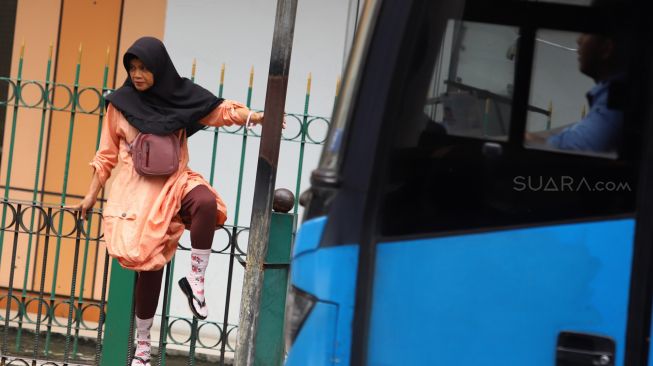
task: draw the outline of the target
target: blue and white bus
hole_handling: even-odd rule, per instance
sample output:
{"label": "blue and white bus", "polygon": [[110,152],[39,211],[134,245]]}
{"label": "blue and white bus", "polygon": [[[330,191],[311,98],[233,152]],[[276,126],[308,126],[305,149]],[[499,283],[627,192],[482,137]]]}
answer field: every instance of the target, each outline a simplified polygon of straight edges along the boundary
{"label": "blue and white bus", "polygon": [[653,365],[649,342],[653,288],[653,168],[652,29],[645,1],[538,0],[368,0],[364,8],[321,162],[313,174],[303,223],[296,238],[292,257],[291,294],[287,307],[288,366],[350,365],[447,365],[452,366]]}

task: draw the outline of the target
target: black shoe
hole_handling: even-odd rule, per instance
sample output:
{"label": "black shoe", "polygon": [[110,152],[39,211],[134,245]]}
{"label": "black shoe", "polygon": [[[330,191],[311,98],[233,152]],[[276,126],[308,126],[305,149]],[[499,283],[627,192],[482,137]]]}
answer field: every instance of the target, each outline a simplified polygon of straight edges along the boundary
{"label": "black shoe", "polygon": [[193,293],[191,286],[186,277],[182,277],[178,282],[178,284],[181,290],[187,298],[190,309],[196,318],[203,320],[207,317],[200,315],[194,304],[194,300],[202,307],[206,307],[206,301],[200,301]]}

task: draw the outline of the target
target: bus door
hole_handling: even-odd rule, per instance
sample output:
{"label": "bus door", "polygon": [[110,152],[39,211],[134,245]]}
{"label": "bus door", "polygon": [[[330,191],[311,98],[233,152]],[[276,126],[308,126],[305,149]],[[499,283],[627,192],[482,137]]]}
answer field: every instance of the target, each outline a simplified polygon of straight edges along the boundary
{"label": "bus door", "polygon": [[[651,185],[642,187],[641,168],[652,163],[643,152],[643,141],[651,140],[647,100],[650,57],[648,51],[632,46],[651,31],[638,24],[637,6],[590,4],[561,0],[555,3],[528,1],[466,1],[412,1],[397,67],[401,74],[387,99],[394,102],[385,107],[374,182],[370,187],[374,200],[365,207],[372,219],[367,239],[361,241],[351,364],[388,365],[644,365],[650,319],[650,294]],[[379,26],[388,12],[395,2],[386,0],[379,16]]]}

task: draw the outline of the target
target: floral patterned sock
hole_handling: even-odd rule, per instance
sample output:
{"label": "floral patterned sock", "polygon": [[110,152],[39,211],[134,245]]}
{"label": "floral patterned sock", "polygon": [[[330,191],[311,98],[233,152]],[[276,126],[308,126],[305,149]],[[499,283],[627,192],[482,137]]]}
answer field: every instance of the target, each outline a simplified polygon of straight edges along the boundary
{"label": "floral patterned sock", "polygon": [[[191,248],[191,271],[186,277],[190,285],[194,295],[203,302],[205,298],[204,286],[206,269],[208,265],[211,252],[211,249],[199,249]],[[195,300],[196,307],[202,315],[206,315],[206,306],[202,307]]]}
{"label": "floral patterned sock", "polygon": [[[136,315],[136,345],[135,356],[140,358],[144,360],[149,360],[151,356],[151,343],[150,332],[153,322],[153,318],[145,319],[141,319]],[[141,366],[146,364],[135,358],[134,358],[132,362],[131,366]]]}

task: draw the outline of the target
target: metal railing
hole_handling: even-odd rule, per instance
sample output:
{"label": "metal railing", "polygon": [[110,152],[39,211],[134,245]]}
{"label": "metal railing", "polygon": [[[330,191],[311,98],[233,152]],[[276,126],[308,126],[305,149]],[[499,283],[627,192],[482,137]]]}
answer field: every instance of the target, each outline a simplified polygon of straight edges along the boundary
{"label": "metal railing", "polygon": [[[104,94],[110,90],[107,86],[109,71],[108,63],[102,71],[102,85],[98,87],[80,85],[81,47],[72,84],[59,83],[51,79],[52,51],[47,62],[44,81],[24,80],[22,74],[24,58],[21,50],[16,78],[0,77],[0,88],[7,87],[7,100],[0,100],[0,113],[9,112],[6,127],[8,145],[2,148],[5,177],[0,226],[0,273],[7,273],[9,280],[0,299],[1,325],[1,365],[35,365],[46,359],[51,364],[99,364],[102,348],[104,320],[112,305],[106,305],[111,261],[102,240],[101,215],[105,193],[103,189],[97,208],[87,221],[81,221],[75,212],[64,208],[72,197],[77,199],[81,196],[69,193],[70,171],[76,167],[72,161],[73,134],[80,115],[96,116],[97,130],[93,147],[98,149],[105,108]],[[247,140],[260,137],[257,132],[241,127],[208,128],[199,132],[213,136],[209,183],[214,183],[220,136],[227,134],[240,137],[240,157],[233,220],[216,233],[216,237],[224,237],[224,242],[214,241],[214,255],[229,257],[223,319],[198,322],[195,318],[185,318],[170,314],[171,292],[175,258],[166,267],[159,339],[159,365],[166,365],[166,351],[171,344],[189,354],[188,364],[194,365],[197,350],[217,352],[220,364],[227,362],[227,354],[234,351],[237,326],[228,316],[232,299],[235,261],[243,262],[247,250],[238,242],[250,229],[239,222],[242,200]],[[323,145],[329,123],[327,118],[309,115],[311,77],[309,73],[303,113],[285,115],[290,128],[285,131],[298,131],[282,138],[284,143],[299,143],[295,195],[299,196],[306,145]],[[45,189],[43,171],[48,165],[46,142],[47,125],[53,121],[52,113],[67,114],[67,139],[53,143],[65,145],[61,190]],[[12,185],[12,172],[16,162],[14,152],[17,142],[23,110],[32,110],[30,117],[39,112],[38,131],[31,131],[38,141],[30,141],[36,152],[36,161],[19,160],[21,168],[33,163],[33,186]],[[246,106],[251,105],[254,76],[250,71]],[[217,96],[223,96],[225,68],[223,64]],[[190,329],[189,336],[179,340],[176,328]],[[79,350],[88,343],[95,347],[91,356]],[[63,256],[73,256],[72,266],[61,265]],[[188,251],[191,245],[179,244],[179,251]],[[6,245],[11,245],[10,255],[2,256]],[[57,203],[43,203],[54,196]],[[15,196],[30,194],[30,200]],[[63,351],[56,345],[63,341]],[[203,337],[208,333],[214,333],[212,337]],[[294,214],[299,210],[295,202]]]}
{"label": "metal railing", "polygon": [[[85,279],[85,271],[79,272],[80,254],[82,266],[87,264],[91,247],[100,247],[101,234],[97,232],[93,233],[90,223],[85,225],[79,218],[79,213],[63,208],[17,201],[3,201],[2,205],[6,220],[0,228],[5,238],[11,237],[11,252],[9,282],[5,293],[0,298],[0,305],[4,306],[0,320],[2,324],[2,344],[0,350],[2,357],[2,364],[19,365],[22,359],[28,357],[32,360],[36,360],[50,357],[54,351],[52,345],[54,338],[65,334],[61,340],[64,345],[63,350],[55,350],[62,356],[63,364],[68,364],[72,360],[99,363],[99,357],[105,313],[107,279],[109,259],[105,248],[96,252],[102,259],[103,267],[99,300],[85,298],[83,286]],[[20,236],[37,237],[42,239],[41,264],[37,292],[28,292],[26,286],[15,287],[16,263]],[[56,254],[67,244],[72,244],[73,262],[71,273],[70,292],[65,296],[46,289],[47,268],[51,258],[53,243]],[[79,348],[82,337],[87,338],[92,334],[96,337],[94,358],[80,358]],[[52,274],[59,270],[55,258]],[[57,276],[53,276],[52,286],[56,286]],[[9,354],[13,356],[11,361],[6,364]],[[87,321],[97,316],[97,322]],[[25,343],[31,337],[31,347]],[[61,242],[65,239],[72,240],[72,243]],[[33,225],[37,215],[37,223]]]}

